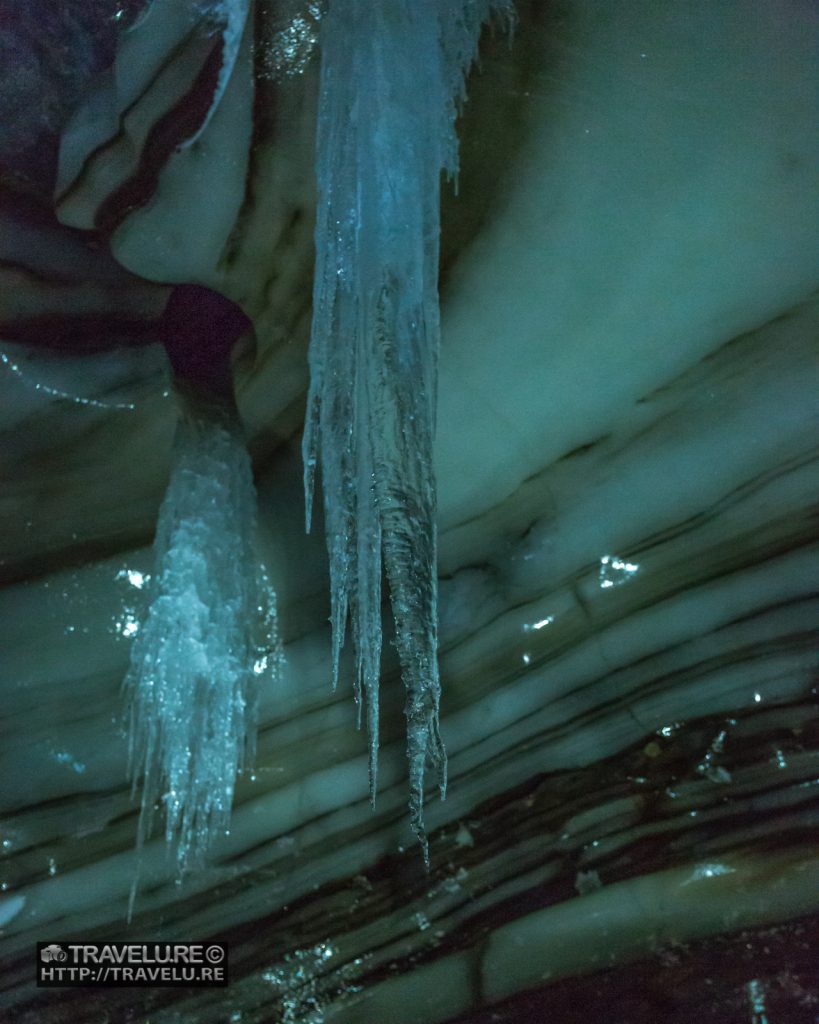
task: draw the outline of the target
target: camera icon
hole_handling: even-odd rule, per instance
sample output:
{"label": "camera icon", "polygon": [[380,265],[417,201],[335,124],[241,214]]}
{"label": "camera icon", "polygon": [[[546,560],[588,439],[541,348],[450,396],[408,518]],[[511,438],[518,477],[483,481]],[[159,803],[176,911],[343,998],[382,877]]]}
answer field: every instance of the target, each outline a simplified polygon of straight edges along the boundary
{"label": "camera icon", "polygon": [[64,962],[68,959],[67,954],[58,944],[50,944],[42,949],[40,953],[41,961],[46,963],[55,962]]}

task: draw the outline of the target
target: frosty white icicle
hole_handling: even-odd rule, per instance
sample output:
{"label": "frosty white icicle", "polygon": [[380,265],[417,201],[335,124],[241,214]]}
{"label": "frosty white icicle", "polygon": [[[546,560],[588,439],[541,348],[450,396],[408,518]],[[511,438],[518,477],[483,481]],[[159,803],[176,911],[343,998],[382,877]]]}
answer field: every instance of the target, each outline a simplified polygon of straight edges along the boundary
{"label": "frosty white icicle", "polygon": [[200,861],[212,837],[228,823],[236,774],[243,764],[246,751],[252,758],[256,721],[256,675],[253,669],[265,660],[263,629],[255,639],[252,627],[260,601],[266,602],[271,625],[275,614],[274,598],[258,565],[254,545],[256,499],[247,452],[240,436],[217,422],[189,418],[179,426],[172,475],[160,515],[155,546],[155,587],[148,615],[133,644],[131,667],[126,681],[131,707],[131,764],[135,779],[143,778],[140,842],[148,836],[154,803],[164,801],[167,841],[176,840],[180,869]]}
{"label": "frosty white icicle", "polygon": [[474,58],[481,26],[493,9],[509,11],[508,3],[489,0],[331,0],[321,31],[321,87],[317,141],[318,200],[313,321],[310,348],[311,385],[303,446],[308,530],[316,465],[320,458],[331,580],[334,686],[349,613],[356,654],[356,698],[366,703],[370,743],[370,788],[375,798],[378,742],[378,687],[382,633],[380,608],[382,563],[387,575],[405,688],[412,826],[428,855],[423,823],[424,775],[428,757],[434,766],[442,796],[446,785],[446,758],[438,727],[440,688],[437,657],[436,496],[432,461],[439,338],[438,287],[441,171],[457,172],[456,108],[464,93],[464,77]]}
{"label": "frosty white icicle", "polygon": [[170,482],[158,518],[149,612],[135,639],[125,684],[130,710],[130,766],[135,786],[142,780],[142,804],[138,836],[140,847],[150,833],[155,804],[164,803],[166,840],[175,844],[180,873],[201,862],[212,839],[228,825],[237,771],[254,755],[258,685],[262,676],[275,676],[280,658],[277,638],[275,597],[259,560],[256,542],[256,497],[250,462],[233,400],[230,373],[230,352],[247,321],[227,300],[196,286],[177,287],[163,318],[164,339],[176,376],[183,413],[177,431]]}

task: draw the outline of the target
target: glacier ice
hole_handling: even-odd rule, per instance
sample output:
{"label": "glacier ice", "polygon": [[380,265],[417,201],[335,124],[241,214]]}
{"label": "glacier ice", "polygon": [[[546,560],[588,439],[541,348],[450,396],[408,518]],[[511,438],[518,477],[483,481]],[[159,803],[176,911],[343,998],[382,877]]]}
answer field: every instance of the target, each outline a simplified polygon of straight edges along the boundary
{"label": "glacier ice", "polygon": [[511,12],[509,3],[490,0],[331,0],[321,28],[321,72],[317,143],[318,200],[313,315],[309,356],[311,379],[303,447],[308,530],[316,469],[320,459],[331,585],[333,685],[337,685],[340,654],[349,615],[355,650],[355,694],[360,707],[366,704],[370,746],[370,789],[373,800],[377,786],[378,690],[382,636],[381,605],[382,567],[387,577],[403,679],[405,685],[411,824],[428,857],[423,822],[424,778],[428,758],[435,769],[442,797],[446,787],[446,757],[438,725],[440,686],[437,656],[436,493],[432,459],[440,327],[438,291],[441,172],[457,175],[456,114],[465,89],[465,75],[476,54],[480,28],[494,10]]}
{"label": "glacier ice", "polygon": [[204,120],[193,136],[184,143],[185,148],[191,145],[203,134],[220,103],[230,81],[239,53],[249,11],[250,0],[207,0],[204,4],[200,4],[205,14],[213,18],[219,26],[221,33],[222,59],[212,102]]}
{"label": "glacier ice", "polygon": [[137,841],[140,848],[150,833],[156,803],[164,804],[166,841],[174,845],[180,873],[200,863],[213,837],[228,826],[236,773],[254,757],[258,687],[262,673],[275,677],[280,664],[275,597],[256,549],[256,497],[249,458],[237,422],[230,417],[188,414],[178,426],[171,479],[159,514],[148,615],[135,637],[125,683],[130,719],[129,763],[135,789],[142,780],[142,801]]}
{"label": "glacier ice", "polygon": [[[180,144],[183,149],[189,147],[198,141],[208,126],[220,103],[229,84],[239,53],[250,8],[250,0],[188,0],[190,14],[195,22],[207,30],[220,33],[221,60],[212,100],[203,120],[192,134]],[[141,13],[127,30],[134,31],[146,22],[160,0],[150,0]],[[165,0],[175,4],[177,0]]]}

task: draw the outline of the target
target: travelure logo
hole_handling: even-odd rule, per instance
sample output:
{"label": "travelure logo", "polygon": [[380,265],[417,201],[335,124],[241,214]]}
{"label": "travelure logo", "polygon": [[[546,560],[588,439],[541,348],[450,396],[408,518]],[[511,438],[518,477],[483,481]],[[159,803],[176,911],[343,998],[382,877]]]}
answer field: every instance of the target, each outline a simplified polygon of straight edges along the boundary
{"label": "travelure logo", "polygon": [[180,986],[197,987],[226,986],[228,982],[227,946],[223,943],[159,942],[128,943],[62,942],[64,943],[37,943],[37,985],[43,987],[117,987],[121,986],[148,987],[171,987]]}
{"label": "travelure logo", "polygon": [[49,944],[40,950],[40,960],[45,963],[54,962],[63,962],[67,960],[68,956],[59,944]]}

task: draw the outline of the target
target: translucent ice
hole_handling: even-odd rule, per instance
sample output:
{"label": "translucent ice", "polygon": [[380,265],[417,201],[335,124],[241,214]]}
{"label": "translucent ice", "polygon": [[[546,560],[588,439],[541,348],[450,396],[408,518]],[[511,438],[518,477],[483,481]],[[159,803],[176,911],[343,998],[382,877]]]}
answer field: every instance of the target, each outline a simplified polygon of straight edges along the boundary
{"label": "translucent ice", "polygon": [[171,479],[159,516],[149,612],[134,641],[130,667],[125,682],[130,712],[130,765],[135,787],[141,778],[143,785],[138,840],[140,846],[150,833],[155,805],[164,804],[166,840],[175,844],[180,873],[199,862],[212,838],[228,824],[237,772],[254,754],[258,682],[263,670],[275,674],[279,664],[275,598],[256,552],[256,498],[248,455],[238,431],[222,421],[190,416],[178,428]]}
{"label": "translucent ice", "polygon": [[456,111],[464,92],[464,77],[475,55],[481,26],[493,8],[507,10],[509,5],[485,0],[332,0],[320,33],[322,60],[317,145],[318,202],[313,321],[310,348],[311,381],[303,446],[308,529],[316,466],[320,457],[331,580],[334,686],[349,613],[355,647],[357,700],[366,702],[370,744],[370,787],[374,798],[377,770],[382,560],[388,581],[405,688],[412,827],[427,852],[423,824],[424,774],[428,757],[435,768],[442,796],[446,786],[446,760],[438,726],[440,687],[437,659],[436,494],[432,463],[439,336],[438,281],[441,171],[457,174]]}

